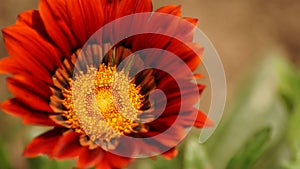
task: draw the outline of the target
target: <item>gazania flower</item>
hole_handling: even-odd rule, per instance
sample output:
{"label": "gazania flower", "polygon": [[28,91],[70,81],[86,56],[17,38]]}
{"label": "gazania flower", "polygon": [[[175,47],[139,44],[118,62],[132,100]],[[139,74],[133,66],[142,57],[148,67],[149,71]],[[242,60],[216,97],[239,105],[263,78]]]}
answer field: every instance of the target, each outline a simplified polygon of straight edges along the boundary
{"label": "gazania flower", "polygon": [[[78,168],[123,168],[136,156],[150,156],[160,154],[169,160],[177,154],[176,146],[184,137],[186,129],[193,126],[201,127],[212,122],[206,123],[207,118],[202,112],[194,108],[204,87],[195,83],[191,81],[201,75],[187,76],[183,73],[185,69],[181,64],[172,64],[165,53],[154,52],[150,54],[157,56],[146,60],[131,57],[137,52],[144,49],[160,49],[178,56],[191,72],[195,71],[200,62],[199,54],[203,49],[192,43],[194,26],[186,26],[155,18],[147,27],[171,31],[174,36],[179,35],[183,38],[184,42],[172,37],[153,33],[141,34],[126,38],[116,44],[111,43],[118,30],[111,30],[110,35],[106,34],[92,39],[92,43],[87,43],[94,33],[105,25],[121,17],[139,13],[152,12],[152,0],[114,0],[41,0],[38,10],[30,10],[19,15],[16,24],[3,30],[5,45],[10,56],[0,60],[0,72],[11,74],[7,81],[8,89],[16,96],[2,103],[1,108],[5,112],[22,118],[25,124],[49,126],[54,126],[51,130],[35,138],[29,143],[24,152],[25,157],[34,157],[40,154],[45,154],[52,158],[59,159],[78,158],[77,162]],[[154,68],[148,68],[134,74],[132,70],[138,70],[141,65],[154,62],[163,67],[169,67],[168,70],[174,70],[173,74],[179,74],[178,78],[182,85],[178,84],[178,80],[165,71]],[[171,5],[158,9],[154,13],[163,13],[181,17],[180,6]],[[164,93],[166,102],[163,106],[164,97],[160,97],[151,95],[157,88]],[[197,20],[192,18],[182,18],[182,20],[196,26]],[[129,23],[129,25],[135,27],[141,23]],[[160,27],[158,22],[165,23],[165,27]],[[124,60],[125,67],[118,69]],[[136,138],[136,142],[132,143],[130,138]],[[129,28],[125,26],[118,29],[124,29]]]}

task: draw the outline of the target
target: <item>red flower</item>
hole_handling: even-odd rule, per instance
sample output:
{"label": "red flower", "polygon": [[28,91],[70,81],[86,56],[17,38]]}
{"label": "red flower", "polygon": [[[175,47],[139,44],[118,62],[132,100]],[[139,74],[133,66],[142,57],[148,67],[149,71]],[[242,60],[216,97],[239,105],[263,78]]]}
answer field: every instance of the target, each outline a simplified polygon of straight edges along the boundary
{"label": "red flower", "polygon": [[[50,157],[57,159],[78,158],[77,164],[79,168],[86,168],[94,166],[98,168],[123,168],[137,155],[154,155],[164,151],[162,155],[168,159],[174,157],[177,152],[175,146],[184,136],[186,128],[192,126],[203,127],[207,119],[205,115],[193,107],[204,87],[198,84],[196,89],[192,87],[191,77],[180,77],[184,82],[185,90],[181,92],[175,79],[169,73],[153,68],[144,70],[128,80],[129,75],[124,71],[116,69],[120,63],[133,53],[143,49],[155,48],[165,50],[176,55],[181,58],[191,71],[195,70],[200,62],[199,55],[194,50],[203,51],[200,47],[192,43],[193,27],[184,27],[180,25],[169,25],[166,21],[167,30],[173,30],[174,35],[179,34],[185,39],[184,43],[175,38],[150,33],[129,37],[114,45],[104,56],[100,51],[105,50],[105,45],[110,43],[111,35],[105,35],[97,39],[95,44],[89,44],[84,47],[87,41],[96,31],[117,18],[132,14],[152,11],[152,5],[151,0],[113,0],[41,0],[38,10],[30,10],[19,15],[16,24],[3,30],[5,45],[10,55],[0,61],[0,73],[7,73],[13,75],[7,79],[8,87],[15,97],[2,103],[1,108],[5,112],[22,118],[25,124],[53,126],[53,129],[35,138],[26,148],[23,154],[27,157],[34,157],[40,154],[46,154]],[[163,90],[167,100],[164,111],[159,115],[155,114],[158,110],[152,110],[150,93],[156,89]],[[155,11],[181,17],[180,6],[166,6]],[[175,72],[179,74],[184,69],[180,66],[172,65],[165,56],[161,54],[159,62],[165,67],[176,68]],[[156,136],[163,133],[173,125],[178,118],[179,124],[169,133],[148,142],[144,139]],[[123,157],[113,152],[125,151],[131,156]],[[195,25],[198,20],[191,18],[182,19]],[[142,138],[133,145],[128,138]],[[161,98],[154,98],[159,107]],[[83,49],[89,51],[94,54],[84,54]],[[98,63],[94,62],[100,58],[104,59]],[[193,51],[187,44],[193,45]],[[135,65],[131,65],[130,69],[135,69]],[[179,117],[179,110],[184,112]],[[75,73],[78,68],[83,71]],[[87,59],[92,55],[92,61]],[[156,23],[149,25],[155,27]]]}

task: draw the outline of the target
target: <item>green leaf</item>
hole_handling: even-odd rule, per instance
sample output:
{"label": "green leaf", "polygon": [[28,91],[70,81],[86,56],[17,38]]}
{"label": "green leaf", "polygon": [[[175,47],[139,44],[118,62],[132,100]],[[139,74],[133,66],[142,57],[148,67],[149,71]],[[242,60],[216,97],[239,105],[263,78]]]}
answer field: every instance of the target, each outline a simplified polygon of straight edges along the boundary
{"label": "green leaf", "polygon": [[290,144],[292,153],[294,160],[299,159],[300,161],[300,105],[295,105],[295,110],[291,115],[290,120],[289,118],[289,123],[287,133],[287,137],[289,144]]}
{"label": "green leaf", "polygon": [[286,102],[289,109],[290,110],[291,110],[295,107],[294,106],[300,103],[300,75],[299,71],[296,70],[292,64],[291,64],[286,60],[282,58],[280,62],[276,62],[278,63],[276,65],[279,77],[279,89],[280,95],[282,95]]}
{"label": "green leaf", "polygon": [[73,160],[58,161],[51,159],[50,159],[46,156],[38,156],[40,157],[28,159],[29,168],[48,169],[66,169],[74,167],[75,165]]}
{"label": "green leaf", "polygon": [[201,144],[199,142],[199,138],[197,137],[192,137],[189,139],[187,139],[184,145],[183,156],[183,167],[181,168],[188,169],[204,169],[211,168],[210,162],[207,156],[207,153],[205,147]]}
{"label": "green leaf", "polygon": [[5,145],[2,140],[1,138],[0,141],[0,166],[5,169],[12,169],[12,167],[9,161],[8,161],[5,151],[6,153],[5,149]]}
{"label": "green leaf", "polygon": [[[204,144],[207,148],[209,157],[212,162],[214,169],[225,169],[228,163],[244,145],[248,143],[249,137],[255,135],[256,132],[267,126],[272,130],[272,136],[266,145],[271,148],[279,142],[285,134],[288,121],[289,114],[285,108],[278,93],[279,79],[278,72],[276,67],[277,63],[281,61],[280,57],[269,57],[262,63],[256,65],[256,70],[252,76],[246,76],[246,80],[241,89],[237,91],[238,95],[229,103],[232,103],[226,117],[222,119],[221,123],[212,137]],[[280,161],[275,161],[273,164],[278,163]]]}
{"label": "green leaf", "polygon": [[226,168],[227,169],[249,169],[258,159],[263,153],[264,152],[266,147],[266,143],[270,140],[271,133],[271,129],[269,127],[265,128],[264,128],[249,139],[246,143],[231,159]]}

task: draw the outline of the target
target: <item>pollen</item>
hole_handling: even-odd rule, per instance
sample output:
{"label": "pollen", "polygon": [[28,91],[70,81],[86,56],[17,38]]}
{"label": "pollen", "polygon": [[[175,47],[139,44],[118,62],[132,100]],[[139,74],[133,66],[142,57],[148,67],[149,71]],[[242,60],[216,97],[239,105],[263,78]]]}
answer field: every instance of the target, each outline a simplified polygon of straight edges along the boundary
{"label": "pollen", "polygon": [[101,64],[98,69],[94,67],[88,67],[85,73],[81,72],[77,73],[74,78],[69,80],[70,87],[62,92],[64,97],[63,104],[67,109],[64,113],[64,115],[72,125],[72,127],[76,132],[85,134],[89,136],[91,140],[100,144],[108,143],[124,135],[134,132],[134,128],[138,126],[140,109],[143,105],[144,100],[144,96],[140,94],[141,88],[133,83],[133,82],[124,71],[117,71],[115,66],[108,66]]}

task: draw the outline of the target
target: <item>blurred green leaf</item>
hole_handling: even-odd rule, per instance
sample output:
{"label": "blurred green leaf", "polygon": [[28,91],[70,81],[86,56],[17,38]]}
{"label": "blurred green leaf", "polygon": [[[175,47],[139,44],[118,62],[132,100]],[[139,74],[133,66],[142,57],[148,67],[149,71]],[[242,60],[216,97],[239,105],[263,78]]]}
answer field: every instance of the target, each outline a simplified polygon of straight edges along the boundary
{"label": "blurred green leaf", "polygon": [[180,148],[179,154],[174,158],[170,160],[166,160],[166,159],[160,156],[158,156],[153,159],[147,158],[143,159],[139,159],[135,161],[136,162],[132,164],[127,168],[132,169],[141,169],[139,168],[146,169],[164,169],[168,168],[177,169],[182,169],[182,165],[183,153],[182,149]]}
{"label": "blurred green leaf", "polygon": [[[184,145],[183,165],[183,169],[204,169],[211,168],[210,162],[207,156],[207,154],[206,150],[204,146],[198,142],[200,138],[196,137],[192,137],[189,139],[187,139]],[[198,136],[197,134],[196,136]]]}
{"label": "blurred green leaf", "polygon": [[279,91],[280,93],[284,98],[286,102],[289,109],[290,110],[294,109],[293,108],[293,105],[297,105],[300,101],[300,75],[299,70],[296,70],[293,65],[289,63],[289,62],[282,58],[281,57],[281,62],[277,62],[277,69],[279,76],[280,79],[279,84]]}
{"label": "blurred green leaf", "polygon": [[280,88],[279,92],[283,99],[285,103],[286,107],[290,113],[286,134],[286,140],[289,146],[289,158],[284,164],[284,168],[291,169],[296,169],[300,168],[300,112],[300,75],[299,70],[295,69],[293,65],[287,62],[281,62],[277,64],[278,69],[278,73],[280,76]]}
{"label": "blurred green leaf", "polygon": [[1,138],[0,140],[0,167],[4,169],[12,169],[12,167],[9,161],[10,160],[8,160],[6,155],[8,155],[4,152],[6,152],[5,148],[5,144],[3,142]]}
{"label": "blurred green leaf", "polygon": [[294,160],[300,160],[300,105],[295,105],[295,110],[291,115],[289,121],[289,123],[287,131],[287,139],[290,145],[291,151],[292,151],[292,155]]}
{"label": "blurred green leaf", "polygon": [[40,156],[40,157],[28,159],[29,167],[31,169],[31,168],[44,169],[70,169],[75,166],[73,160],[58,161],[51,159],[50,159],[46,156]]}
{"label": "blurred green leaf", "polygon": [[271,133],[271,129],[269,127],[265,128],[264,128],[253,136],[249,138],[249,139],[246,143],[232,158],[229,162],[226,168],[227,169],[248,169],[255,163],[265,150],[266,146],[266,143],[269,141]]}
{"label": "blurred green leaf", "polygon": [[[273,149],[285,134],[289,114],[282,103],[280,96],[278,95],[279,77],[276,65],[282,61],[279,57],[273,56],[268,58],[260,64],[256,64],[256,70],[251,76],[247,76],[246,80],[241,89],[237,91],[238,95],[234,99],[232,104],[233,108],[229,111],[228,117],[223,118],[218,128],[214,134],[205,145],[207,147],[208,153],[214,169],[225,169],[229,161],[237,154],[239,153],[241,148],[245,146],[250,138],[248,136],[254,136],[256,132],[261,130],[267,126],[269,126],[272,133],[269,140],[266,144],[267,149]],[[272,165],[279,165],[280,161],[276,160]]]}

